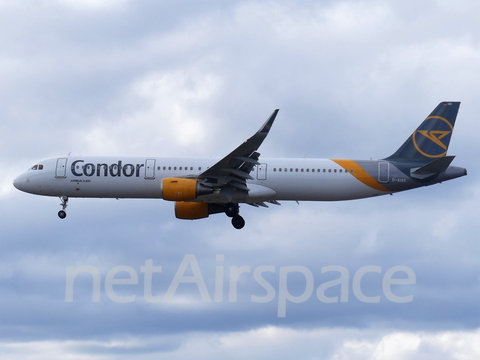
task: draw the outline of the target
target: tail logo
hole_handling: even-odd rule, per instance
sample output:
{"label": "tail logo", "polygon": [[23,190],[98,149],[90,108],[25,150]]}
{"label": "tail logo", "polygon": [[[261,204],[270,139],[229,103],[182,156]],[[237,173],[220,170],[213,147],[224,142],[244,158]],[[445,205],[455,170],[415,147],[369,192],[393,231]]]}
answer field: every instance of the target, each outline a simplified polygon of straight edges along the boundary
{"label": "tail logo", "polygon": [[437,116],[429,116],[423,123],[412,135],[413,143],[417,151],[426,157],[435,158],[441,157],[446,155],[451,134],[453,130],[452,126],[445,118]]}

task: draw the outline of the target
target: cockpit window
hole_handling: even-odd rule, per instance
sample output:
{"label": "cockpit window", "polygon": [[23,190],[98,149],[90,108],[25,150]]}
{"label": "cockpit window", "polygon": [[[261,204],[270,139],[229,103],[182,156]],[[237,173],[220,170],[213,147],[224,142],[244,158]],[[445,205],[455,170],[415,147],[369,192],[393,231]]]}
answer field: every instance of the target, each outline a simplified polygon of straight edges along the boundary
{"label": "cockpit window", "polygon": [[43,170],[43,164],[37,164],[33,166],[30,170]]}
{"label": "cockpit window", "polygon": [[31,169],[32,170],[37,170],[38,169],[38,165],[34,165]]}
{"label": "cockpit window", "polygon": [[41,164],[38,165],[38,170],[43,170],[43,165]]}

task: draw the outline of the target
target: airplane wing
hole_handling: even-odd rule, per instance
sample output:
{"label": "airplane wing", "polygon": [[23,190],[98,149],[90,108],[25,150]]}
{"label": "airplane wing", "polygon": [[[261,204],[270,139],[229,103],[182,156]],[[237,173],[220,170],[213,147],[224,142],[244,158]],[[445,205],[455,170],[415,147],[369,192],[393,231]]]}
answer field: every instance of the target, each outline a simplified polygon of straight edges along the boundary
{"label": "airplane wing", "polygon": [[213,187],[221,188],[227,185],[240,190],[247,192],[249,191],[246,182],[247,179],[253,179],[249,174],[258,161],[260,154],[256,151],[260,146],[268,134],[279,110],[280,109],[276,109],[267,120],[255,134],[222,159],[199,175],[198,178],[203,179],[204,183],[208,184]]}

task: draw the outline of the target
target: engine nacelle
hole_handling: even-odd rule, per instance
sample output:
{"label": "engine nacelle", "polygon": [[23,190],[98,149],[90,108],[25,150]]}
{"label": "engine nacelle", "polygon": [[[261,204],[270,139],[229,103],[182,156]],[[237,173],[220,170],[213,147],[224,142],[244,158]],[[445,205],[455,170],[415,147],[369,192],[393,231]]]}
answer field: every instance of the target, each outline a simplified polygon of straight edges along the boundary
{"label": "engine nacelle", "polygon": [[164,178],[162,181],[162,197],[164,200],[177,201],[182,201],[193,200],[202,195],[207,195],[213,193],[213,189],[206,186],[200,183],[198,179],[170,178]]}
{"label": "engine nacelle", "polygon": [[210,203],[200,202],[187,202],[181,201],[175,203],[175,216],[180,219],[192,220],[205,218],[212,214],[223,213],[225,212],[225,206],[221,204]]}
{"label": "engine nacelle", "polygon": [[200,202],[180,202],[175,202],[175,214],[176,218],[181,219],[192,220],[206,218],[209,216],[209,204]]}

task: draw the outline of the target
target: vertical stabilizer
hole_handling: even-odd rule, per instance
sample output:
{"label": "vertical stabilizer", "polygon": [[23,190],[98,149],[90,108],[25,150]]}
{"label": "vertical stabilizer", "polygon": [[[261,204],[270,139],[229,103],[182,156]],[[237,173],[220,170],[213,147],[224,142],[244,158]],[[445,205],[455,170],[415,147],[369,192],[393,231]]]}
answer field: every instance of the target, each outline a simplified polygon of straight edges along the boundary
{"label": "vertical stabilizer", "polygon": [[447,154],[449,143],[452,135],[457,114],[461,102],[451,102],[448,101],[440,103],[394,154],[384,160],[430,162]]}

